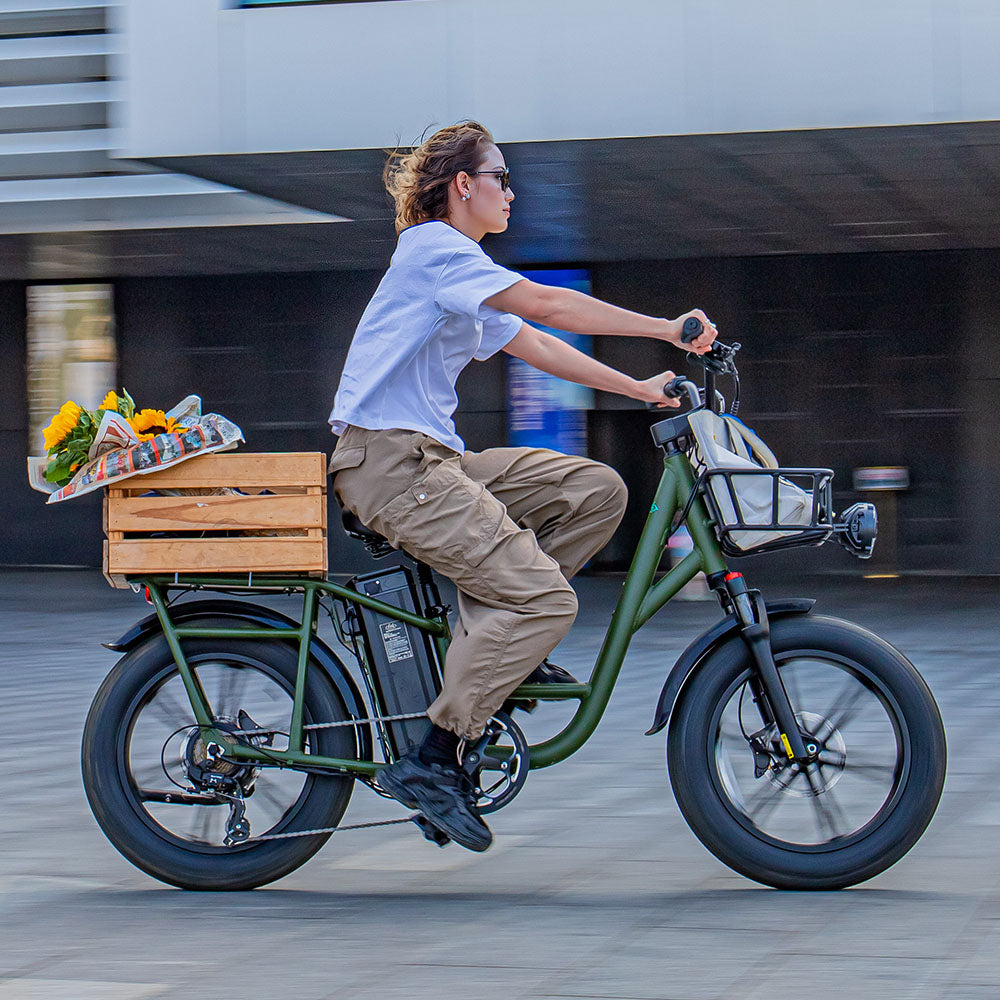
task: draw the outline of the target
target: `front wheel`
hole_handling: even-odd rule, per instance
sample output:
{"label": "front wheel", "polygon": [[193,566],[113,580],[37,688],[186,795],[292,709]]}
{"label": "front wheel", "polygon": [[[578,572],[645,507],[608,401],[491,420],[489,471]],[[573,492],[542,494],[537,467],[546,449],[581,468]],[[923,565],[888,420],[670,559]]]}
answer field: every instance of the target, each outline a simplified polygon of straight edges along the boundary
{"label": "front wheel", "polygon": [[[104,681],[89,712],[83,736],[82,763],[84,786],[95,817],[108,838],[127,859],[151,876],[181,888],[197,890],[243,890],[263,885],[290,873],[311,857],[330,836],[329,832],[290,837],[281,834],[336,827],[346,809],[354,783],[350,777],[302,772],[275,767],[251,768],[213,757],[198,726],[165,637],[160,633],[123,657]],[[285,748],[296,680],[297,651],[286,643],[245,640],[197,639],[185,642],[185,654],[212,707],[215,727],[233,733],[233,739],[279,750]],[[305,723],[342,722],[351,719],[341,699],[318,665],[310,664],[305,695]],[[355,758],[358,746],[353,725],[308,731],[305,752],[340,758]],[[232,798],[242,801],[244,827],[234,843]],[[226,626],[226,621],[208,620],[197,624]]]}
{"label": "front wheel", "polygon": [[940,715],[930,690],[911,663],[890,645],[862,628],[836,619],[810,616],[778,619],[770,625],[774,658],[804,739],[814,754],[809,763],[789,762],[776,727],[763,720],[754,698],[755,676],[750,653],[740,638],[726,643],[711,655],[685,685],[673,712],[667,743],[668,771],[679,807],[696,836],[722,862],[750,879],[781,889],[834,890],[868,880],[894,864],[915,844],[932,818],[942,792],[946,762],[946,741]]}

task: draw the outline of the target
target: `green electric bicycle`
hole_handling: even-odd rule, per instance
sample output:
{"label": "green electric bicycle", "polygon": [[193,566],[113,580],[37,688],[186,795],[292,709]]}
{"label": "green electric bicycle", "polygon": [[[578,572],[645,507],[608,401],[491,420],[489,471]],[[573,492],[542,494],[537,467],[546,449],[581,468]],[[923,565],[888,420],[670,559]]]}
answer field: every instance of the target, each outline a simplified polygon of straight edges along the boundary
{"label": "green electric bicycle", "polygon": [[[586,683],[521,685],[464,756],[478,810],[487,814],[513,802],[532,770],[562,763],[587,741],[602,718],[634,633],[701,571],[720,602],[724,617],[687,647],[669,672],[652,710],[651,736],[667,727],[667,764],[676,801],[693,832],[718,859],[750,879],[781,889],[836,890],[869,879],[895,863],[915,844],[933,816],[945,779],[946,739],[935,700],[913,665],[891,645],[858,625],[813,613],[812,599],[765,600],[726,559],[835,538],[860,557],[870,556],[876,535],[875,509],[868,503],[834,514],[830,470],[783,468],[734,414],[738,404],[737,345],[718,344],[698,359],[704,369],[703,387],[678,377],[666,393],[688,398],[690,409],[652,424],[653,442],[664,454],[663,475],[592,674]],[[448,615],[431,572],[347,515],[344,526],[376,556],[396,556],[385,567],[342,584],[308,577],[152,576],[135,579],[155,611],[108,647],[124,653],[97,692],[84,729],[82,761],[85,790],[96,819],[115,847],[138,868],[169,884],[195,890],[246,890],[280,879],[306,862],[334,833],[383,823],[341,824],[354,787],[361,783],[379,795],[378,770],[423,738],[449,640]],[[572,718],[558,734],[532,746],[511,714],[538,699],[577,702]],[[694,550],[658,579],[656,574],[669,536],[684,523]],[[299,593],[303,605],[298,621],[245,597]],[[334,636],[358,661],[353,674],[319,633],[321,613],[328,614]],[[413,821],[428,839],[444,847],[449,839],[419,814],[385,823]],[[735,379],[730,412],[715,385],[720,375]]]}

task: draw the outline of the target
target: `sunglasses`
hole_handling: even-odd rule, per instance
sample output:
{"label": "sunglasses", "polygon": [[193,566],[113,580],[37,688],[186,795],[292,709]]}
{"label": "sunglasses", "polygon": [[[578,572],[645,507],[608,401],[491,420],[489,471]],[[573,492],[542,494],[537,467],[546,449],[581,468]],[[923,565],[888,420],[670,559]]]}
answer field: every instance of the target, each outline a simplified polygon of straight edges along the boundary
{"label": "sunglasses", "polygon": [[510,185],[510,172],[509,168],[504,168],[499,170],[467,171],[470,176],[487,175],[496,176],[499,180],[501,191],[506,192]]}

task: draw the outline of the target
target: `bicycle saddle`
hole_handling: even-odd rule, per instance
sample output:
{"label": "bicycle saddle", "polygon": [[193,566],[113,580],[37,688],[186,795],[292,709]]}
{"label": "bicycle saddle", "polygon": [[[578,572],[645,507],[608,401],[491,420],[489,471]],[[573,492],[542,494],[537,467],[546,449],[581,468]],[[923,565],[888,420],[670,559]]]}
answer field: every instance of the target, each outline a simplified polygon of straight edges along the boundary
{"label": "bicycle saddle", "polygon": [[384,537],[368,527],[352,512],[342,507],[342,525],[346,533],[351,537],[361,541],[370,555],[374,558],[381,558],[396,551]]}
{"label": "bicycle saddle", "polygon": [[350,510],[342,508],[342,524],[345,531],[350,536],[367,543],[377,544],[386,542],[385,538],[368,527]]}

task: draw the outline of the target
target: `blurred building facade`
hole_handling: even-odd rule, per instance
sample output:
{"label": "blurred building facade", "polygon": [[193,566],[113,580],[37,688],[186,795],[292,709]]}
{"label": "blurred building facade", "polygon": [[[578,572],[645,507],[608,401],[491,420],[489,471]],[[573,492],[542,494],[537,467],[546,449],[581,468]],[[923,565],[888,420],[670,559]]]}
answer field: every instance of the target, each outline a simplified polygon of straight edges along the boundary
{"label": "blurred building facade", "polygon": [[[471,117],[486,122],[504,148],[516,195],[510,230],[483,243],[496,260],[516,268],[586,268],[596,296],[657,315],[705,307],[727,338],[742,341],[743,414],[787,464],[834,467],[839,507],[855,500],[850,472],[861,465],[909,467],[911,488],[899,496],[899,568],[910,571],[1000,573],[993,498],[1000,493],[998,383],[1000,364],[1000,12],[986,0],[848,2],[820,9],[788,1],[510,0],[504,5],[458,0],[240,4],[221,0],[140,0],[112,5],[70,0],[0,0],[0,473],[1,564],[99,564],[100,507],[93,496],[50,508],[25,486],[24,457],[41,449],[29,430],[29,288],[96,285],[109,288],[118,378],[144,405],[169,406],[192,391],[243,427],[250,450],[331,450],[326,418],[353,329],[393,250],[392,211],[379,182],[384,148],[412,142],[429,126]],[[597,565],[621,569],[659,470],[645,414],[627,401],[600,394],[588,416],[590,454],[620,469],[634,494],[626,527]],[[502,357],[469,368],[461,379],[460,429],[471,449],[503,443],[508,413]],[[684,364],[680,354],[660,344],[595,337],[595,356],[638,376]],[[802,567],[848,566],[846,556],[805,552],[787,557]],[[349,567],[354,543],[332,538],[332,566]]]}

